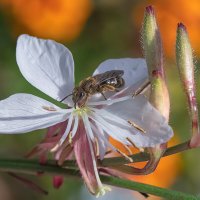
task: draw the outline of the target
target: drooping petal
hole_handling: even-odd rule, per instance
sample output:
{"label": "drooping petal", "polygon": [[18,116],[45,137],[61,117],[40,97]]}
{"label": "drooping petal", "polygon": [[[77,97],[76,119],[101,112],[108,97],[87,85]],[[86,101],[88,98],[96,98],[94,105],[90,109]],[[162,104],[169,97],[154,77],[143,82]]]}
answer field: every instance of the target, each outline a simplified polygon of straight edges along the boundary
{"label": "drooping petal", "polygon": [[96,178],[95,171],[93,162],[96,162],[96,160],[93,160],[89,143],[86,132],[85,131],[84,124],[83,126],[82,122],[79,122],[78,132],[75,137],[74,140],[74,151],[77,163],[79,167],[80,171],[87,186],[89,190],[92,194],[97,194],[99,187],[98,182]]}
{"label": "drooping petal", "polygon": [[29,94],[16,94],[11,96],[4,100],[0,101],[0,133],[23,133],[28,132],[39,129],[42,129],[64,121],[68,118],[71,109],[66,110],[62,109],[51,103],[47,101],[33,95]]}
{"label": "drooping petal", "polygon": [[144,80],[148,79],[148,72],[145,60],[141,58],[134,58],[136,59],[130,58],[123,58],[119,59],[109,59],[101,63],[94,72],[93,76],[94,75],[99,74],[107,71],[114,70],[122,70],[124,71],[124,75],[122,76],[125,81],[125,84],[123,88],[126,88],[132,86],[136,84],[142,80]]}
{"label": "drooping petal", "polygon": [[[118,102],[104,108],[106,109],[100,111],[105,120],[110,124],[110,128],[115,125],[118,128],[109,134],[116,139],[119,138],[123,143],[123,128],[124,130],[124,137],[127,137],[128,132],[132,133],[129,139],[131,139],[134,144],[138,147],[153,147],[157,144],[161,144],[167,142],[173,135],[173,131],[167,123],[165,119],[141,94],[133,99]],[[128,127],[126,122],[133,124]],[[116,137],[116,131],[120,132]]]}
{"label": "drooping petal", "polygon": [[[26,79],[29,82],[34,86],[43,92],[55,99],[59,101],[71,93],[74,87],[74,63],[72,55],[70,51],[63,45],[51,40],[46,40],[40,39],[26,35],[21,35],[18,39],[17,43],[16,56],[17,62],[20,70],[22,74]],[[70,102],[69,97],[65,101],[66,103]]]}

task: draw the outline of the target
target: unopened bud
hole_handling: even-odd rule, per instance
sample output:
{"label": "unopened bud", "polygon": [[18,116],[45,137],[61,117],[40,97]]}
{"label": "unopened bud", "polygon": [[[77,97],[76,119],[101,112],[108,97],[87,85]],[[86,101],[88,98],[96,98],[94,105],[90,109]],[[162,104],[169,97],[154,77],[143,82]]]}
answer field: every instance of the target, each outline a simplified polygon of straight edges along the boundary
{"label": "unopened bud", "polygon": [[158,28],[157,24],[154,10],[152,6],[148,6],[145,11],[144,22],[143,21],[142,34],[142,39],[145,57],[149,71],[149,75],[151,83],[151,88],[150,101],[154,107],[160,111],[160,112],[166,119],[168,122],[169,116],[170,104],[168,90],[166,85],[165,76],[163,65],[163,52],[162,45],[159,28]]}
{"label": "unopened bud", "polygon": [[62,176],[54,176],[53,179],[53,184],[54,188],[58,189],[59,188],[62,186],[64,179]]}
{"label": "unopened bud", "polygon": [[[149,75],[151,83],[151,88],[149,100],[154,107],[165,117],[167,122],[169,119],[169,114],[170,106],[169,95],[165,79],[165,75],[163,65],[163,52],[162,45],[159,28],[158,28],[156,20],[155,13],[152,6],[148,6],[145,11],[144,20],[142,30],[142,38],[144,53],[148,68],[149,72]],[[159,145],[147,149],[150,155],[150,159],[142,170],[147,174],[153,172],[156,168],[159,162],[167,147],[167,143]]]}
{"label": "unopened bud", "polygon": [[165,80],[162,78],[164,78],[159,71],[156,70],[152,72],[151,90],[150,99],[149,99],[151,103],[166,119],[168,121],[169,119],[170,103],[168,89]]}
{"label": "unopened bud", "polygon": [[142,30],[142,40],[144,53],[149,70],[150,76],[151,78],[151,72],[155,70],[156,69],[161,70],[161,74],[163,74],[164,73],[162,68],[160,67],[163,66],[163,55],[161,39],[159,29],[157,25],[155,14],[155,12],[152,6],[148,6],[145,11],[144,20]]}
{"label": "unopened bud", "polygon": [[192,50],[186,28],[182,23],[179,23],[177,28],[176,49],[176,56],[177,64],[179,71],[180,78],[185,92],[186,94],[189,106],[190,115],[192,123],[192,130],[193,136],[191,140],[190,147],[195,147],[200,145],[199,125],[198,114],[198,110],[196,96],[196,91],[194,77],[194,67]]}

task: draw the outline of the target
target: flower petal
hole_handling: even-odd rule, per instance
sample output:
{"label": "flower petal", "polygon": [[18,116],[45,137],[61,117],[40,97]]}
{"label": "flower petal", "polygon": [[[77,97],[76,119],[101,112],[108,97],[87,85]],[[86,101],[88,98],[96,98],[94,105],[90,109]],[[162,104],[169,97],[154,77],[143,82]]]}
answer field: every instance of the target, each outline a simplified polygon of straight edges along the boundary
{"label": "flower petal", "polygon": [[[21,35],[18,39],[17,45],[16,54],[17,63],[22,74],[26,79],[29,82],[34,86],[43,92],[55,99],[59,101],[63,99],[63,98],[71,93],[74,87],[74,63],[72,55],[70,51],[63,45],[51,40],[46,40],[40,39],[26,35]],[[66,103],[70,102],[68,97],[65,101]]]}
{"label": "flower petal", "polygon": [[80,122],[79,124],[78,131],[75,137],[74,142],[74,151],[77,163],[84,180],[89,190],[92,194],[97,194],[98,190],[99,190],[99,186],[95,171],[96,170],[97,170],[94,165],[96,162],[92,156],[92,154],[91,150],[87,136],[87,134],[83,124]]}
{"label": "flower petal", "polygon": [[122,70],[124,71],[124,75],[121,77],[123,77],[125,81],[125,85],[124,88],[126,88],[132,86],[138,82],[142,80],[146,80],[148,77],[148,72],[146,63],[144,59],[140,58],[134,58],[136,59],[130,58],[121,58],[119,59],[109,59],[103,62],[98,66],[93,75],[99,74],[107,71],[114,70]]}
{"label": "flower petal", "polygon": [[[114,124],[118,126],[119,130],[126,130],[125,133],[128,131],[132,132],[131,141],[138,147],[154,147],[155,145],[164,143],[168,141],[173,135],[173,131],[164,118],[141,94],[133,99],[122,101],[115,103],[110,106],[105,107],[104,111],[106,111],[108,117],[110,113],[114,117],[110,118],[110,122],[106,119],[108,123]],[[126,122],[130,121],[134,124],[132,128],[127,128]],[[106,117],[106,113],[102,111],[102,116]],[[115,118],[118,117],[118,120]],[[118,136],[121,137],[121,135]],[[116,133],[111,133],[114,134]]]}
{"label": "flower petal", "polygon": [[0,133],[22,133],[29,132],[34,130],[41,129],[48,127],[66,120],[68,117],[70,110],[61,109],[55,105],[47,101],[33,95],[29,94],[16,94],[11,96],[4,100],[0,101]]}

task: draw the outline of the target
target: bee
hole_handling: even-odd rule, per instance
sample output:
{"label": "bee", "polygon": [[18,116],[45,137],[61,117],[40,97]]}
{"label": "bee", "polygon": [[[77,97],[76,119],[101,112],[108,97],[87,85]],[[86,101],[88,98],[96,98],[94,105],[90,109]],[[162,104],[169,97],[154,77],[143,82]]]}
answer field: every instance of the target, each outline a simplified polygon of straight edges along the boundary
{"label": "bee", "polygon": [[72,99],[74,103],[74,105],[75,109],[77,104],[78,106],[79,107],[84,107],[88,100],[90,96],[100,93],[104,98],[105,100],[107,99],[104,93],[108,91],[119,92],[119,89],[124,86],[125,83],[123,78],[122,77],[124,73],[124,71],[122,70],[110,70],[112,71],[107,71],[103,73],[88,77],[81,81],[78,85],[78,86],[73,89],[72,93],[61,100],[61,102],[67,98],[67,97],[72,96]]}

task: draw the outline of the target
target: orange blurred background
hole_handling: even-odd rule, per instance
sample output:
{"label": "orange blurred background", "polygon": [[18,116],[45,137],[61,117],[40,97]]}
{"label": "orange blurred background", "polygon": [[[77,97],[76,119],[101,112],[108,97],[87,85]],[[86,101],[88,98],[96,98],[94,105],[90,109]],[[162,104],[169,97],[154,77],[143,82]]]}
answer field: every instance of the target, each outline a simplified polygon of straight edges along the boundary
{"label": "orange blurred background", "polygon": [[162,36],[164,45],[165,55],[171,57],[175,55],[175,45],[176,31],[176,27],[178,22],[183,22],[186,26],[189,32],[191,40],[192,45],[195,51],[195,54],[200,55],[200,45],[199,47],[200,39],[199,35],[200,31],[200,0],[189,0],[191,1],[183,0],[164,0],[160,1],[154,0],[148,0],[144,1],[133,8],[133,21],[135,25],[139,28],[141,27],[141,23],[143,16],[144,7],[151,5],[155,8],[158,22],[159,26]]}
{"label": "orange blurred background", "polygon": [[[187,27],[195,54],[198,62],[200,54],[200,39],[199,35],[200,31],[200,0],[164,0],[160,1],[152,0],[137,0],[133,1],[125,0],[112,0],[108,1],[104,0],[34,0],[0,0],[0,78],[1,82],[0,87],[1,91],[0,96],[3,99],[14,93],[24,92],[33,94],[48,99],[48,97],[38,91],[23,79],[17,67],[15,59],[15,48],[16,38],[20,33],[25,33],[44,38],[54,39],[61,42],[70,48],[73,54],[76,65],[76,83],[92,73],[99,63],[109,58],[132,57],[143,57],[140,41],[140,31],[142,24],[145,6],[149,5],[153,5],[156,10],[157,19],[161,32],[165,53],[165,61],[171,101],[171,111],[170,124],[179,139],[175,139],[170,145],[180,142],[186,141],[190,136],[190,124],[188,120],[187,108],[185,98],[180,85],[178,74],[175,63],[175,48],[176,26],[179,21],[183,22]],[[200,175],[199,168],[200,164],[199,155],[199,150],[194,150],[162,159],[157,169],[153,174],[146,176],[129,176],[134,180],[163,187],[176,189],[184,192],[199,193]],[[63,200],[83,199],[79,194],[82,184],[73,179],[65,180],[65,183],[59,191],[53,190],[50,177],[32,178],[37,182],[50,191],[49,197],[44,197],[33,192],[25,188],[16,182],[9,178],[4,174],[0,174],[2,184],[5,182],[6,187],[13,187],[7,189],[12,194],[9,200],[28,199],[49,200],[57,198]],[[0,156],[16,157],[21,157],[42,138],[44,131],[36,131],[37,134],[31,134],[14,136],[0,135]]]}
{"label": "orange blurred background", "polygon": [[59,41],[71,41],[78,37],[92,11],[92,1],[90,0],[54,0],[1,0],[0,3],[5,13],[10,19],[13,25],[13,29],[14,33],[18,35],[24,33],[29,33],[29,34],[44,38],[50,38]]}

